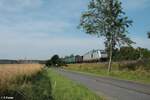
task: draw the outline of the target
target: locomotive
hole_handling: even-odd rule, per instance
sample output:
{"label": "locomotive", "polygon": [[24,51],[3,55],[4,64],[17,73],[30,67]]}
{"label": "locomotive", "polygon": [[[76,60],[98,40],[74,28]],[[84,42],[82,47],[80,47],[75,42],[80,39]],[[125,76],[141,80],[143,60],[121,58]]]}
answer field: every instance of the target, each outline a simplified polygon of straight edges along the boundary
{"label": "locomotive", "polygon": [[86,53],[82,56],[78,55],[75,56],[71,55],[73,56],[63,58],[63,60],[64,62],[69,64],[72,63],[77,63],[90,62],[88,63],[93,62],[102,62],[107,60],[108,56],[106,51],[104,50],[92,50]]}

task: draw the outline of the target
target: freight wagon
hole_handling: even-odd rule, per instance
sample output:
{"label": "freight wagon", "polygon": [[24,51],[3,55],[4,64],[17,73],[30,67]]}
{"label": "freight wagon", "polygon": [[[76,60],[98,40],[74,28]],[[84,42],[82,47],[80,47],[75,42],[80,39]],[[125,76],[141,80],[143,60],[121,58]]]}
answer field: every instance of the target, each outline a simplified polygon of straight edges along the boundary
{"label": "freight wagon", "polygon": [[68,56],[70,57],[65,57],[63,60],[64,62],[70,64],[71,63],[75,63],[75,56]]}
{"label": "freight wagon", "polygon": [[83,56],[78,55],[76,56],[75,57],[75,63],[82,63],[83,61]]}

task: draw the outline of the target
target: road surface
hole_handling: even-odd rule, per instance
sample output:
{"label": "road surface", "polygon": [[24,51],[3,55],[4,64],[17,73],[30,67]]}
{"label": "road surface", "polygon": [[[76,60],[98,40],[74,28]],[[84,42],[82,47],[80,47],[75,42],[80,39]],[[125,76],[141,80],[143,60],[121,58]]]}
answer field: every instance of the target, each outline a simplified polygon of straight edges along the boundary
{"label": "road surface", "polygon": [[82,84],[87,87],[93,91],[97,94],[101,96],[102,95],[106,97],[106,99],[111,100],[150,100],[150,85],[143,84],[139,83],[131,82],[132,81],[118,80],[118,79],[102,77],[90,75],[85,74],[71,71],[60,69],[55,69],[58,73],[64,76],[69,78],[70,79],[74,80],[79,83]]}

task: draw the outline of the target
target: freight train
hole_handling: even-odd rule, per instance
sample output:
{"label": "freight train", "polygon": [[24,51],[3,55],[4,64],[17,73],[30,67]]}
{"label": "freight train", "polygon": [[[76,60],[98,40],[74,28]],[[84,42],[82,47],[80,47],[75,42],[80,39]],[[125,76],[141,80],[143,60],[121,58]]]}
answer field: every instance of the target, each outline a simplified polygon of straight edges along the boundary
{"label": "freight train", "polygon": [[72,56],[74,55],[67,57],[63,58],[63,60],[64,62],[69,64],[72,63],[76,63],[91,62],[100,62],[107,61],[108,56],[106,51],[104,50],[93,50],[88,52],[82,56],[78,55],[76,56]]}

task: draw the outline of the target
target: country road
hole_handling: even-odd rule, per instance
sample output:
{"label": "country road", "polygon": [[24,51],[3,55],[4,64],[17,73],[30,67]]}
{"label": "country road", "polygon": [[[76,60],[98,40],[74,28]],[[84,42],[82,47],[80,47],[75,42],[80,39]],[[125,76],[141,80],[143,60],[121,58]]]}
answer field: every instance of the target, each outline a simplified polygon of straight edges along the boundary
{"label": "country road", "polygon": [[82,84],[87,87],[91,90],[97,94],[101,96],[101,95],[106,97],[106,99],[111,100],[150,100],[150,85],[142,84],[128,81],[115,79],[113,78],[109,78],[96,76],[84,74],[76,72],[65,70],[59,69],[55,69],[58,73],[64,76],[81,84]]}

